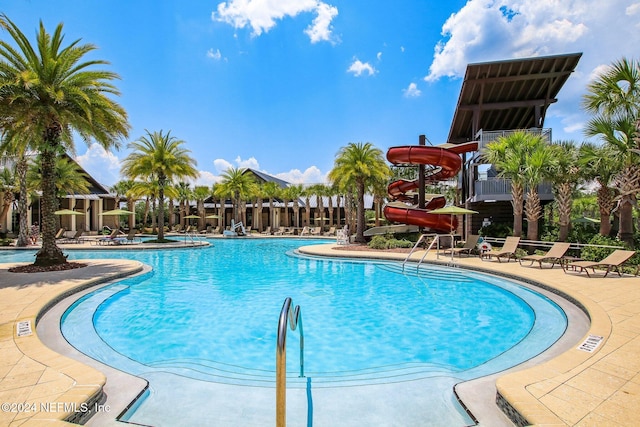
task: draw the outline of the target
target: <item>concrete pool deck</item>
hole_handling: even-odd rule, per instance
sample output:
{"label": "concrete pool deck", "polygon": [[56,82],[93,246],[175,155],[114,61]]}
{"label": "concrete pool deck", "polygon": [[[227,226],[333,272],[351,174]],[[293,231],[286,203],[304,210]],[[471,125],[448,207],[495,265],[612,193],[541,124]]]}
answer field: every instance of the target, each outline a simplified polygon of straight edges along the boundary
{"label": "concrete pool deck", "polygon": [[[587,336],[580,338],[571,349],[544,363],[498,377],[496,386],[500,394],[511,407],[530,424],[545,426],[576,425],[618,426],[637,425],[640,420],[640,279],[632,276],[602,278],[602,273],[590,279],[586,275],[566,274],[559,268],[551,269],[525,268],[516,263],[485,262],[476,257],[455,259],[459,267],[521,277],[526,281],[535,281],[569,296],[587,312],[591,322],[588,334],[603,337],[601,344],[591,352],[577,349]],[[74,408],[98,399],[106,380],[102,373],[81,363],[58,354],[43,345],[35,332],[35,326],[42,313],[63,296],[89,286],[139,272],[144,267],[138,261],[91,260],[88,267],[63,272],[22,274],[8,272],[9,264],[0,265],[0,403],[4,404],[0,416],[0,425],[69,425],[63,421],[72,413]],[[302,251],[311,255],[395,259],[405,259],[405,254],[334,250],[335,244],[306,246]],[[450,258],[429,253],[426,258],[429,262],[446,263]],[[421,257],[423,253],[417,252],[413,257]]]}

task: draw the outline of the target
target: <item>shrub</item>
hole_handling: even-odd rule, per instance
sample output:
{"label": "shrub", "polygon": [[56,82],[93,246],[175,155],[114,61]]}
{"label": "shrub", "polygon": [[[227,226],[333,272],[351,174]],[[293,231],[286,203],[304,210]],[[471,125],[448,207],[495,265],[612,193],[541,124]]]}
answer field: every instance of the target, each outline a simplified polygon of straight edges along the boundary
{"label": "shrub", "polygon": [[374,249],[386,249],[387,240],[385,236],[379,235],[375,235],[368,244],[368,247]]}
{"label": "shrub", "polygon": [[[604,258],[610,254],[616,249],[612,248],[589,247],[584,247],[581,253],[581,257],[586,260],[591,261],[598,261]],[[591,245],[618,246],[624,247],[626,250],[628,247],[625,243],[617,239],[612,238],[603,236],[597,233],[591,240],[587,243]]]}
{"label": "shrub", "polygon": [[415,244],[408,240],[402,239],[398,239],[394,238],[392,234],[387,234],[383,236],[381,235],[374,236],[368,244],[368,247],[375,249],[383,249],[406,248],[410,248]]}

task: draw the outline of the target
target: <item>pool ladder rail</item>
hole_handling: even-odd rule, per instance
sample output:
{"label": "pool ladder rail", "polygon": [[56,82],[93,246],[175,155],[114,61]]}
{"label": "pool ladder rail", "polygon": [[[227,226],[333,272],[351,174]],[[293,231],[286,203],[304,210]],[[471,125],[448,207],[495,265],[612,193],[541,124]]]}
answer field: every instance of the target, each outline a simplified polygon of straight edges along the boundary
{"label": "pool ladder rail", "polygon": [[277,334],[276,365],[276,427],[286,427],[286,347],[287,323],[293,332],[299,325],[300,337],[300,373],[299,377],[304,377],[304,336],[303,331],[302,318],[299,304],[292,309],[292,299],[288,296],[284,302],[279,318]]}
{"label": "pool ladder rail", "polygon": [[432,239],[429,245],[421,259],[417,262],[416,269],[418,269],[431,249],[435,246],[436,252],[436,256],[439,260],[440,243],[440,239],[444,237],[451,239],[451,247],[453,247],[453,236],[448,234],[422,234],[411,250],[407,255],[405,259],[402,264],[402,269],[404,272],[405,265],[409,260],[411,256],[422,242],[432,237]]}

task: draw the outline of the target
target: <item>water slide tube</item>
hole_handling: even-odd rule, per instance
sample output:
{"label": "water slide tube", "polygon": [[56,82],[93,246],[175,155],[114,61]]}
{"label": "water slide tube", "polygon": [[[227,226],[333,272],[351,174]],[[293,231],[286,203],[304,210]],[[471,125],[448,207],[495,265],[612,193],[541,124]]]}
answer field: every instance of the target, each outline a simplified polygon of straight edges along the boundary
{"label": "water slide tube", "polygon": [[[416,206],[405,203],[413,199],[407,193],[418,188],[418,181],[397,180],[388,186],[388,192],[393,201],[384,207],[384,215],[389,221],[419,226],[442,232],[448,232],[457,227],[457,218],[450,215],[432,214],[428,211],[442,207],[447,203],[443,195],[425,195],[425,209],[421,209]],[[439,181],[453,177],[457,174],[462,166],[462,160],[459,155],[466,152],[477,151],[478,145],[476,141],[462,144],[444,144],[437,146],[425,146],[415,145],[390,147],[387,153],[387,160],[393,164],[403,166],[428,165],[433,167],[426,179],[431,182]]]}

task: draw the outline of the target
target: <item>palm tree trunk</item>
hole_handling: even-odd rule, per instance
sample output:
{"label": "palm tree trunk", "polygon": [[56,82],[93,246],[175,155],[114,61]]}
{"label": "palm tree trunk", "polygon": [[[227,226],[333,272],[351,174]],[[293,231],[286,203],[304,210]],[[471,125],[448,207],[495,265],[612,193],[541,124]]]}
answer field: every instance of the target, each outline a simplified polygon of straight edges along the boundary
{"label": "palm tree trunk", "polygon": [[523,206],[524,202],[524,196],[523,198],[524,190],[522,184],[512,181],[512,198],[511,203],[513,208],[514,216],[513,232],[514,236],[519,237],[522,235]]}
{"label": "palm tree trunk", "polygon": [[564,242],[568,239],[569,231],[572,199],[571,198],[571,184],[567,183],[563,183],[559,186],[557,198],[559,217],[559,241]]}
{"label": "palm tree trunk", "polygon": [[609,236],[611,229],[611,215],[613,203],[611,191],[604,183],[600,182],[600,186],[597,193],[597,198],[600,216],[600,228],[599,233],[603,236]]}
{"label": "palm tree trunk", "polygon": [[357,209],[356,232],[356,236],[355,241],[359,243],[365,243],[366,239],[364,238],[365,218],[364,194],[365,188],[363,180],[362,181],[357,182]]}
{"label": "palm tree trunk", "polygon": [[158,190],[158,199],[159,203],[158,210],[158,241],[164,240],[164,190],[165,180],[163,177],[159,177],[158,182],[159,189]]}
{"label": "palm tree trunk", "polygon": [[527,195],[525,209],[528,222],[528,227],[527,238],[530,240],[538,240],[539,220],[542,213],[540,199],[535,185],[530,185]]}
{"label": "palm tree trunk", "polygon": [[20,247],[24,247],[29,244],[28,229],[28,220],[27,216],[28,214],[27,201],[28,197],[27,190],[27,174],[28,166],[26,157],[22,154],[17,164],[17,171],[19,182],[19,190],[18,211],[20,220],[19,225],[19,232],[16,246]]}
{"label": "palm tree trunk", "polygon": [[55,237],[56,231],[55,227],[56,223],[55,209],[56,191],[55,161],[57,156],[59,145],[57,141],[61,131],[59,127],[54,124],[51,128],[47,129],[45,137],[45,144],[41,153],[42,192],[41,203],[41,211],[42,247],[37,253],[34,265],[43,266],[48,266],[62,264],[66,263],[66,257],[60,249],[56,246]]}

